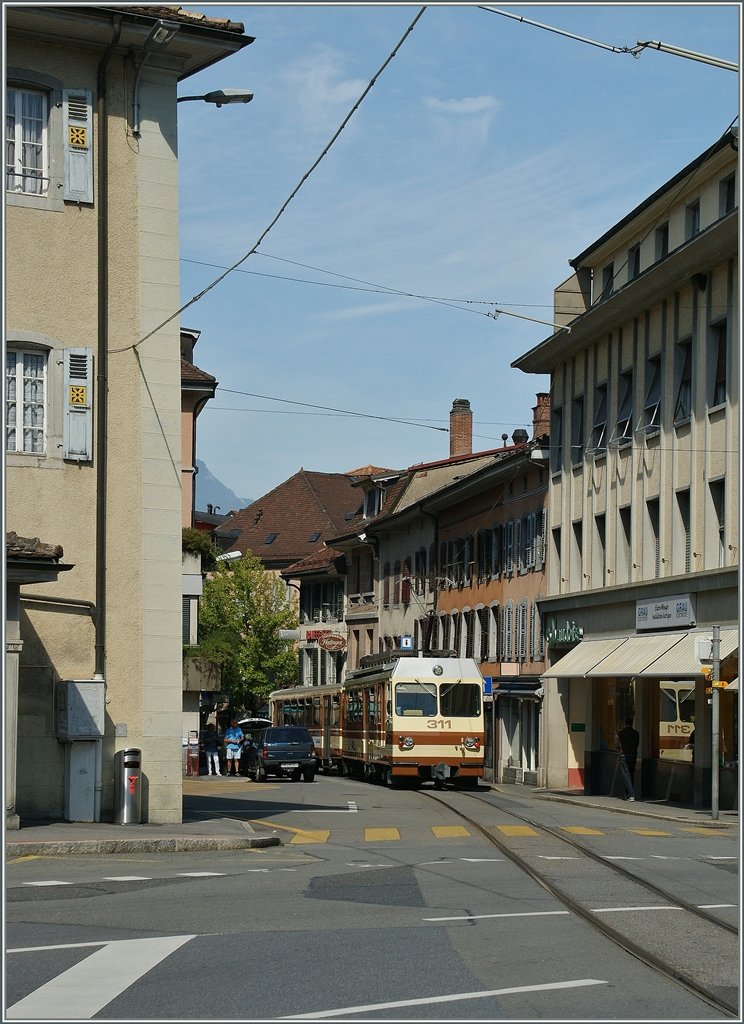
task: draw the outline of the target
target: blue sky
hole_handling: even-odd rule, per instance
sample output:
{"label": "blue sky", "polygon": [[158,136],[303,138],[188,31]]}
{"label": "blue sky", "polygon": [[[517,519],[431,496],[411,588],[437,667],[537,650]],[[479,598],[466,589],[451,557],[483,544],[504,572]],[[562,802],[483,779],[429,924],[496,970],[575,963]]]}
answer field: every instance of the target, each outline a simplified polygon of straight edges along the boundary
{"label": "blue sky", "polygon": [[[569,275],[568,261],[715,140],[738,114],[737,75],[663,53],[613,54],[464,4],[429,7],[323,163],[302,189],[244,271],[350,284],[267,257],[279,257],[404,291],[491,302],[550,321],[553,288]],[[550,334],[550,328],[500,315],[498,320],[424,301],[234,273],[181,317],[183,325],[203,331],[194,357],[224,388],[446,426],[453,398],[471,400],[477,450],[501,446],[501,434],[530,424],[535,392],[548,389],[548,378],[511,370],[509,362]],[[244,22],[255,43],[181,85],[181,95],[234,86],[254,90],[253,103],[220,108],[192,102],[179,106],[182,297],[186,301],[219,273],[189,260],[228,266],[250,249],[412,20],[418,7],[350,4],[253,6],[194,4],[194,9]],[[345,472],[368,462],[395,469],[448,456],[448,434],[421,427],[335,416],[220,391],[198,419],[198,455],[217,477],[239,494],[257,498],[299,469]],[[503,9],[620,47],[651,38],[737,61],[739,6],[710,4],[521,6]]]}

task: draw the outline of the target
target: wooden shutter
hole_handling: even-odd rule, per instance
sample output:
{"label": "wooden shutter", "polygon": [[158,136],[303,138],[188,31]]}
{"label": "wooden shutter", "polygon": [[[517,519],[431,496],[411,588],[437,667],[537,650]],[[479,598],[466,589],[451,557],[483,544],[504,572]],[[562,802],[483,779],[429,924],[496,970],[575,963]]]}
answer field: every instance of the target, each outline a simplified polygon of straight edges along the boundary
{"label": "wooden shutter", "polygon": [[93,133],[92,92],[84,89],[63,89],[64,153],[64,178],[63,199],[70,201],[84,203],[93,203]]}
{"label": "wooden shutter", "polygon": [[527,618],[528,610],[527,599],[524,597],[517,607],[516,649],[518,661],[523,662],[526,660],[527,652],[527,631],[528,627]]}
{"label": "wooden shutter", "polygon": [[92,410],[93,388],[93,359],[92,348],[68,348],[64,350],[64,401],[63,452],[65,460],[88,461],[92,460],[93,444],[93,415]]}
{"label": "wooden shutter", "polygon": [[410,579],[411,573],[411,562],[409,557],[403,561],[403,572],[401,594],[402,603],[406,605],[410,603],[411,593],[411,583]]}
{"label": "wooden shutter", "polygon": [[536,570],[542,570],[545,560],[547,520],[547,509],[544,505],[537,514],[537,534],[535,544],[535,566]]}
{"label": "wooden shutter", "polygon": [[489,658],[494,661],[498,661],[501,649],[500,638],[499,605],[496,603],[490,607],[489,634]]}
{"label": "wooden shutter", "polygon": [[510,519],[507,523],[504,529],[504,546],[503,571],[505,576],[510,577],[514,576],[514,520]]}
{"label": "wooden shutter", "polygon": [[525,566],[525,558],[526,532],[524,520],[520,517],[516,522],[516,569],[518,574],[522,574],[526,571]]}
{"label": "wooden shutter", "polygon": [[506,603],[502,611],[501,648],[501,659],[505,662],[510,662],[514,660],[514,606],[513,602],[510,598]]}
{"label": "wooden shutter", "polygon": [[383,588],[383,604],[385,608],[390,605],[390,564],[389,562],[384,565]]}

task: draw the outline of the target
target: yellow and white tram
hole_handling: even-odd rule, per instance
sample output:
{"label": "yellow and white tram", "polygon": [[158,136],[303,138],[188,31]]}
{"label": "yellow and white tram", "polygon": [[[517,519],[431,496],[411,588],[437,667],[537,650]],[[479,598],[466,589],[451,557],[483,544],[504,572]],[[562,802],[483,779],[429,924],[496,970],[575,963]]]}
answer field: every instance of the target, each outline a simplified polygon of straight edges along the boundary
{"label": "yellow and white tram", "polygon": [[337,767],[345,774],[363,775],[392,785],[401,780],[442,782],[449,777],[464,785],[476,785],[484,769],[484,727],[481,676],[474,661],[440,656],[426,658],[402,655],[397,652],[365,657],[359,670],[349,672],[342,685],[276,691],[270,696],[271,717],[275,724],[297,724],[310,729],[323,768]]}

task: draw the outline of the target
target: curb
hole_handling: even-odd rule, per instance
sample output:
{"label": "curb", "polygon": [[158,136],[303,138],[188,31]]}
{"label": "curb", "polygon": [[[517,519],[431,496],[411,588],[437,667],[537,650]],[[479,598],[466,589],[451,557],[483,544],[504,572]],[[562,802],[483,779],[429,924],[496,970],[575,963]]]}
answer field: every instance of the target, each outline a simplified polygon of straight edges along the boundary
{"label": "curb", "polygon": [[685,825],[694,825],[708,828],[712,830],[731,830],[738,829],[738,822],[724,822],[702,821],[698,819],[686,819],[675,816],[660,814],[655,811],[635,809],[624,807],[616,807],[592,802],[578,801],[569,797],[556,796],[536,793],[534,798],[568,804],[578,807],[585,807],[623,814],[632,815],[649,818],[657,818],[661,820],[675,822]]}
{"label": "curb", "polygon": [[129,839],[12,841],[6,843],[6,860],[30,855],[41,856],[84,854],[112,854],[138,852],[153,853],[171,853],[218,850],[234,850],[280,846],[282,841],[277,837],[177,837],[157,839]]}

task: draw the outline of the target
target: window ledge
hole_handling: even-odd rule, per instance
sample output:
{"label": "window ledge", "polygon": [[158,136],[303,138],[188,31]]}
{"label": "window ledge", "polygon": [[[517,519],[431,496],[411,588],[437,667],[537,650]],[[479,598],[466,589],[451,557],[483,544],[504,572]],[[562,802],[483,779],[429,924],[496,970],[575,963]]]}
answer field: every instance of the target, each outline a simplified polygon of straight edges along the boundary
{"label": "window ledge", "polygon": [[44,210],[50,212],[64,212],[65,204],[62,197],[50,194],[43,196],[14,192],[6,192],[6,202],[8,206],[13,206],[34,209]]}
{"label": "window ledge", "polygon": [[726,402],[713,406],[709,407],[708,412],[708,416],[710,417],[718,413],[725,412],[727,406]]}
{"label": "window ledge", "polygon": [[623,439],[619,441],[610,442],[610,447],[618,451],[625,450],[633,446],[633,440],[629,438],[627,439]]}
{"label": "window ledge", "polygon": [[675,429],[682,427],[691,423],[692,418],[691,416],[687,416],[674,421],[674,425]]}
{"label": "window ledge", "polygon": [[651,430],[645,429],[639,432],[645,437],[647,441],[651,440],[660,436],[661,430],[660,426],[656,426]]}

